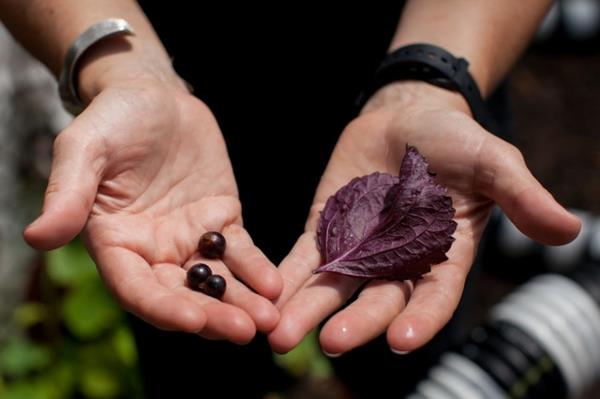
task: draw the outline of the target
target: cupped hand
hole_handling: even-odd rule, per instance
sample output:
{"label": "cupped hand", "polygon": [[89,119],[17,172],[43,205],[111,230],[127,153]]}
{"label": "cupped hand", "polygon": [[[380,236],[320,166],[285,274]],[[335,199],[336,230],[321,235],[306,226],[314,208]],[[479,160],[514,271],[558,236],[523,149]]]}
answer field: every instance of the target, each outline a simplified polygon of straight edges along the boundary
{"label": "cupped hand", "polygon": [[[67,243],[83,230],[85,242],[106,284],[126,309],[159,328],[198,333],[204,337],[242,343],[248,342],[258,330],[269,331],[277,324],[279,313],[270,300],[278,296],[282,287],[281,277],[273,265],[254,244],[242,225],[241,209],[234,178],[223,138],[215,119],[207,107],[180,87],[155,80],[138,77],[120,82],[100,92],[86,109],[56,138],[52,169],[41,216],[25,230],[25,238],[33,246],[42,249],[52,249]],[[223,261],[206,261],[215,273],[224,275],[228,288],[221,301],[191,290],[185,284],[186,269],[200,259],[197,250],[198,239],[206,231],[221,231],[228,242]]]}
{"label": "cupped hand", "polygon": [[[391,349],[396,352],[412,351],[428,342],[450,319],[459,302],[467,274],[473,262],[479,241],[494,203],[498,204],[519,229],[532,238],[546,244],[563,244],[575,238],[580,228],[579,220],[560,206],[530,173],[521,154],[516,148],[486,131],[471,118],[466,103],[459,95],[424,83],[404,82],[390,85],[379,91],[369,102],[361,114],[342,133],[318,187],[304,233],[280,266],[284,281],[284,290],[278,301],[282,317],[275,330],[270,333],[269,341],[276,352],[285,352],[297,345],[304,336],[321,322],[331,316],[320,332],[320,341],[323,351],[331,355],[339,355],[365,343],[385,332]],[[446,262],[432,267],[432,271],[416,281],[368,281],[330,273],[311,274],[321,261],[315,241],[319,213],[328,198],[354,177],[380,171],[397,175],[407,143],[418,148],[437,175],[437,181],[447,187],[456,211],[455,220],[458,226]],[[355,301],[347,302],[360,289]]]}

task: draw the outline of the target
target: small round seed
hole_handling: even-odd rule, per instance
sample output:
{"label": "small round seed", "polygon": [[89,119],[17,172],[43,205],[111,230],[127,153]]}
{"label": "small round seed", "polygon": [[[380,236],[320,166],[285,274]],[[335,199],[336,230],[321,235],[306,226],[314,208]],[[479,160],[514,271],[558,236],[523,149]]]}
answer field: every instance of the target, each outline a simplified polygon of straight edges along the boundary
{"label": "small round seed", "polygon": [[218,232],[207,232],[201,236],[198,245],[198,249],[200,254],[204,257],[211,259],[218,259],[222,258],[224,252],[226,247],[226,242],[224,236]]}
{"label": "small round seed", "polygon": [[226,289],[226,280],[222,276],[214,274],[208,277],[208,278],[202,286],[202,291],[211,297],[218,298],[222,297]]}
{"label": "small round seed", "polygon": [[196,290],[200,290],[200,285],[206,281],[212,274],[212,271],[208,265],[201,263],[192,266],[187,272],[187,278],[188,286],[192,289]]}

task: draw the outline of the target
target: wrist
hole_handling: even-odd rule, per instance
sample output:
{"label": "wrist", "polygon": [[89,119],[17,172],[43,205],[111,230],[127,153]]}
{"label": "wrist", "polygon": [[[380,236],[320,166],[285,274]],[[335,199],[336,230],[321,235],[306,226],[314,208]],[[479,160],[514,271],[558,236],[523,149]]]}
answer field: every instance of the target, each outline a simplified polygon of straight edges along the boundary
{"label": "wrist", "polygon": [[365,104],[361,111],[361,114],[384,109],[390,110],[400,108],[404,109],[417,107],[421,108],[450,110],[461,112],[471,117],[473,117],[468,104],[464,98],[460,93],[438,87],[423,81],[416,81],[409,80],[405,81],[398,81],[390,83],[382,87],[371,96]]}
{"label": "wrist", "polygon": [[101,41],[90,48],[81,58],[76,76],[77,90],[80,98],[87,104],[98,94],[108,88],[118,86],[131,81],[152,81],[174,87],[178,89],[186,90],[186,86],[182,79],[176,74],[166,53],[160,44],[150,43],[143,43],[139,38],[131,37],[116,36]]}

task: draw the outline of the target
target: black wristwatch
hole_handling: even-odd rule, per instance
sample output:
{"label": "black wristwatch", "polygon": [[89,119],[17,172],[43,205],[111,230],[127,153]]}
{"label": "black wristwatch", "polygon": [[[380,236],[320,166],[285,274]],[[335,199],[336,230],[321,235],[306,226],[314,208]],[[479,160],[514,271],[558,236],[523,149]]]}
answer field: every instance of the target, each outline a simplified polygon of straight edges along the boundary
{"label": "black wristwatch", "polygon": [[390,82],[404,80],[420,80],[450,90],[460,92],[468,104],[475,120],[488,130],[493,130],[495,122],[491,117],[477,85],[468,71],[468,62],[463,58],[457,58],[447,51],[439,47],[428,44],[414,44],[397,49],[386,56],[377,70],[371,83],[365,91],[358,97],[357,104],[361,108],[370,97],[379,89]]}

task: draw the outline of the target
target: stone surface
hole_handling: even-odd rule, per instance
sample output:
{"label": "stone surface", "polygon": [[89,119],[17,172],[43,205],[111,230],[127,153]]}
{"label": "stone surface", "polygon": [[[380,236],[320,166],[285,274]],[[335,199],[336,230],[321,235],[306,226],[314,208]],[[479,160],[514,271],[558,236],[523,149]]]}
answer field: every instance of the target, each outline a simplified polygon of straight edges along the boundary
{"label": "stone surface", "polygon": [[44,184],[44,178],[48,175],[53,137],[69,122],[70,117],[62,108],[57,94],[55,81],[46,68],[36,61],[14,42],[2,25],[0,25],[0,203],[0,341],[7,332],[6,327],[14,308],[24,296],[30,274],[35,264],[36,252],[29,248],[22,239],[22,231],[25,225],[34,218],[40,205]]}

